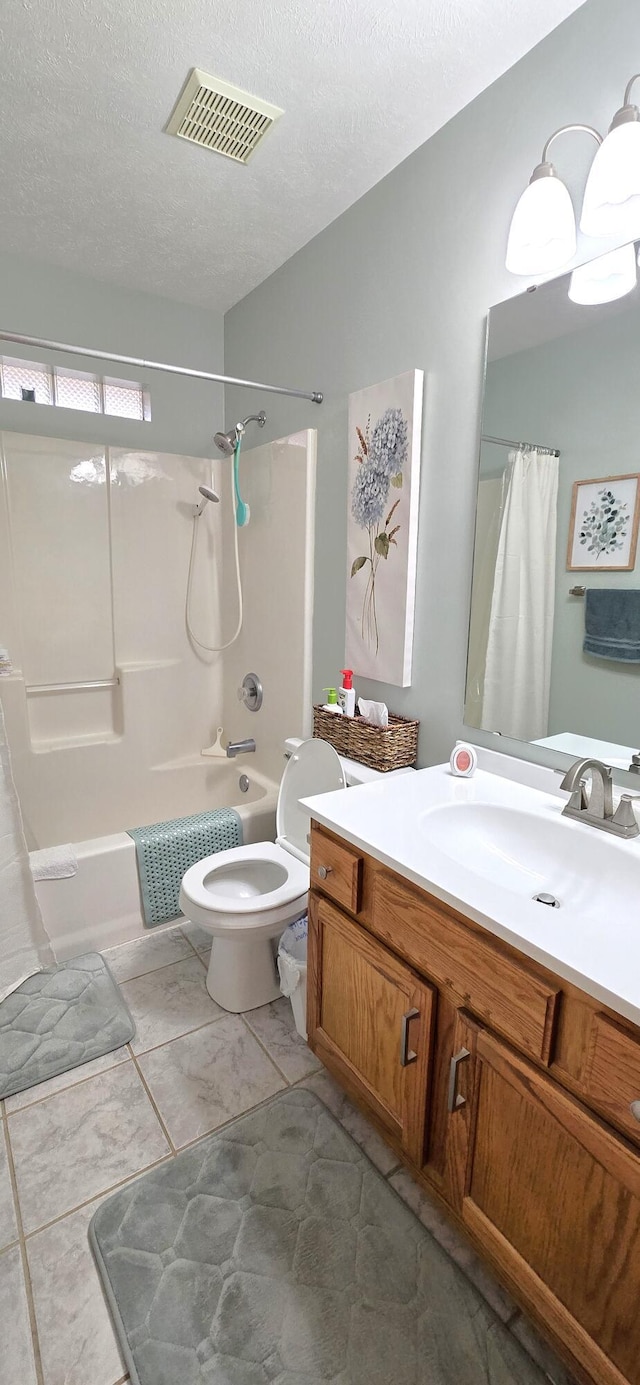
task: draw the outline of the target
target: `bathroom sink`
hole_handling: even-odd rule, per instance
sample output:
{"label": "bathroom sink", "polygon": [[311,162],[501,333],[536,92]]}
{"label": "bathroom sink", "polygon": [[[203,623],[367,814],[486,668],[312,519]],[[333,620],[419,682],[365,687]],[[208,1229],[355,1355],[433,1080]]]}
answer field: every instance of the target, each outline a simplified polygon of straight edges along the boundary
{"label": "bathroom sink", "polygon": [[[640,837],[625,841],[562,815],[567,796],[559,791],[559,781],[552,771],[537,769],[538,788],[509,777],[478,769],[471,779],[456,778],[445,764],[385,782],[318,796],[305,804],[317,821],[450,906],[640,1025],[640,932],[638,928],[638,901],[640,897]],[[541,894],[552,897],[547,904],[536,899]]]}
{"label": "bathroom sink", "polygon": [[566,820],[557,809],[551,817],[542,804],[539,811],[531,811],[512,805],[469,801],[434,806],[421,816],[421,830],[428,843],[493,885],[530,900],[541,894],[552,897],[559,907],[578,911],[581,918],[604,918],[608,908],[636,908],[638,888],[638,865],[636,853],[625,852],[624,845],[594,828]]}

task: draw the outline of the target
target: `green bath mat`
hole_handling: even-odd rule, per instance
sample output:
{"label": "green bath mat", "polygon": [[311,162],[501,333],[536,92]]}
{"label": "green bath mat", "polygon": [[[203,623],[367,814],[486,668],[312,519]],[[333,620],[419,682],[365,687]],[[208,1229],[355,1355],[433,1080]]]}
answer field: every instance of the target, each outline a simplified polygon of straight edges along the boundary
{"label": "green bath mat", "polygon": [[474,1288],[313,1094],[300,1089],[284,1093],[114,1194],[95,1213],[88,1231],[133,1385],[400,1385],[544,1385],[544,1376]]}
{"label": "green bath mat", "polygon": [[181,881],[187,869],[209,855],[244,844],[242,821],[236,809],[221,808],[185,817],[127,830],[135,843],[139,879],[145,923],[148,928],[175,918],[180,913],[179,896]]}
{"label": "green bath mat", "polygon": [[0,1099],[8,1097],[107,1053],[128,1042],[135,1035],[135,1026],[119,989],[102,957],[97,953],[90,953],[39,972],[29,978],[0,1003]]}

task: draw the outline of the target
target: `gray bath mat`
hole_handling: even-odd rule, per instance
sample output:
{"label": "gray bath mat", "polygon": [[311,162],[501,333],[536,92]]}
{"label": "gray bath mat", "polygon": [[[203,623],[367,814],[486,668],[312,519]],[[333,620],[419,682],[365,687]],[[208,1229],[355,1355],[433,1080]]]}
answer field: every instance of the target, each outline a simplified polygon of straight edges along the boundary
{"label": "gray bath mat", "polygon": [[314,1095],[298,1088],[239,1119],[111,1196],[95,1213],[88,1231],[132,1381],[139,1385],[421,1385],[544,1385],[543,1375],[473,1287]]}
{"label": "gray bath mat", "polygon": [[5,1098],[105,1054],[128,1042],[135,1035],[135,1026],[118,987],[102,957],[97,953],[90,953],[44,970],[30,977],[0,1003],[0,1098]]}

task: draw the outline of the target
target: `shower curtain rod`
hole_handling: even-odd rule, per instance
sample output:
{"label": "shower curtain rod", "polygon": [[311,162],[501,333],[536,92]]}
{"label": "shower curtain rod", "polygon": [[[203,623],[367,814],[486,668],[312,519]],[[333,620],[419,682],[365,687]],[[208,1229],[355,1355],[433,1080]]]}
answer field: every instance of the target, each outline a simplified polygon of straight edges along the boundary
{"label": "shower curtain rod", "polygon": [[482,434],[480,439],[482,441],[502,446],[513,447],[520,449],[525,448],[530,448],[542,453],[556,457],[560,457],[560,450],[536,444],[490,436]]}
{"label": "shower curtain rod", "polygon": [[8,332],[0,330],[0,341],[9,342],[49,350],[54,350],[131,366],[141,369],[159,370],[178,375],[234,386],[256,389],[265,392],[306,399],[316,404],[323,403],[323,394],[319,391],[306,391],[273,385],[154,361],[137,358],[105,351]]}

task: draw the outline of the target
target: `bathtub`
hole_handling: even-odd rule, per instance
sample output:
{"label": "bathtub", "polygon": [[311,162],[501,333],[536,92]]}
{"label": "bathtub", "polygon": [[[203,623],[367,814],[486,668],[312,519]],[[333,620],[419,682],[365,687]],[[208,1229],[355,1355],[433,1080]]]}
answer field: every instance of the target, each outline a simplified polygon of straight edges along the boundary
{"label": "bathtub", "polygon": [[[69,878],[36,882],[35,888],[44,923],[58,962],[91,950],[101,950],[149,934],[144,925],[137,871],[135,845],[126,831],[111,832],[73,843],[78,863],[77,874]],[[248,764],[245,757],[240,761],[193,759],[158,767],[152,784],[153,798],[137,804],[136,820],[131,821],[131,808],[126,809],[128,823],[133,827],[218,807],[235,807],[242,820],[245,843],[274,839],[278,784]],[[240,777],[250,780],[246,793],[240,789]]]}

